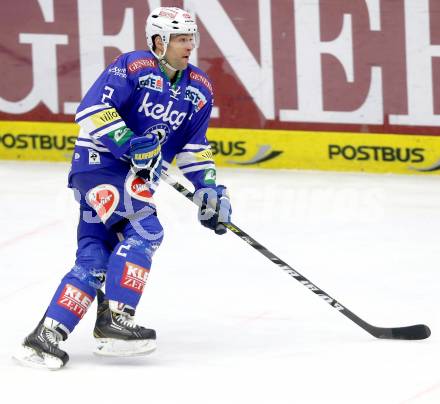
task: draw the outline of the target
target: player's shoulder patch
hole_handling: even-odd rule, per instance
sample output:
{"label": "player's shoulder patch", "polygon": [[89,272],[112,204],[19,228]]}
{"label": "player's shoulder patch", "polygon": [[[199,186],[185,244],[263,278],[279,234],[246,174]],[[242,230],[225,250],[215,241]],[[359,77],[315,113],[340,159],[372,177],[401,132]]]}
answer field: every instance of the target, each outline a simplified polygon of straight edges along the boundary
{"label": "player's shoulder patch", "polygon": [[150,69],[158,69],[158,64],[157,60],[150,52],[146,51],[136,51],[129,53],[126,62],[127,66],[127,74],[133,74]]}
{"label": "player's shoulder patch", "polygon": [[107,68],[107,70],[109,74],[121,79],[127,79],[127,72],[126,63],[127,57],[130,55],[127,53],[123,53],[119,55],[118,55],[110,64]]}
{"label": "player's shoulder patch", "polygon": [[191,84],[195,85],[200,84],[209,91],[210,95],[213,96],[213,88],[210,80],[206,74],[205,72],[204,72],[200,69],[190,64],[189,69],[189,77]]}

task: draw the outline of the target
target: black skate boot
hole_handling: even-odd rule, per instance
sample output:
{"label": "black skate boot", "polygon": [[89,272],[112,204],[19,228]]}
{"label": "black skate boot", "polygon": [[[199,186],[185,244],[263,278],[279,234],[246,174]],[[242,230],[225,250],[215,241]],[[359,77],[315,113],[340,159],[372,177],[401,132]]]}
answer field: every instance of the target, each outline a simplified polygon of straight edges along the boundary
{"label": "black skate boot", "polygon": [[97,343],[96,354],[106,356],[132,356],[145,355],[153,352],[156,348],[156,334],[155,330],[145,328],[134,323],[134,318],[135,310],[129,306],[113,301],[104,300],[104,294],[99,290],[98,293],[98,307],[97,318],[93,333]]}
{"label": "black skate boot", "polygon": [[20,349],[14,357],[18,361],[22,364],[28,366],[46,368],[52,370],[57,370],[64,366],[69,361],[69,355],[58,347],[59,342],[66,340],[69,333],[68,329],[60,323],[50,318],[44,317],[34,331],[26,337]]}

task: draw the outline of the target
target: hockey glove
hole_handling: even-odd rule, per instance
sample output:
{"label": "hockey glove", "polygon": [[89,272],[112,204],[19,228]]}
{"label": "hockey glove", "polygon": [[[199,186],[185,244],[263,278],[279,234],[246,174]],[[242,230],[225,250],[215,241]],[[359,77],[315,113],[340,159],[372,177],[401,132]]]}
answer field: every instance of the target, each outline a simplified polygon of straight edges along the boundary
{"label": "hockey glove", "polygon": [[150,134],[145,135],[145,136],[132,139],[130,143],[130,153],[132,168],[132,172],[150,182],[155,182],[159,180],[162,168],[162,162],[161,147],[157,136]]}
{"label": "hockey glove", "polygon": [[221,235],[226,233],[227,229],[222,223],[226,223],[230,222],[232,210],[228,193],[226,187],[222,185],[219,185],[214,188],[202,188],[196,191],[194,195],[195,201],[199,207],[198,214],[198,218],[202,225],[210,229],[215,231],[215,233]]}

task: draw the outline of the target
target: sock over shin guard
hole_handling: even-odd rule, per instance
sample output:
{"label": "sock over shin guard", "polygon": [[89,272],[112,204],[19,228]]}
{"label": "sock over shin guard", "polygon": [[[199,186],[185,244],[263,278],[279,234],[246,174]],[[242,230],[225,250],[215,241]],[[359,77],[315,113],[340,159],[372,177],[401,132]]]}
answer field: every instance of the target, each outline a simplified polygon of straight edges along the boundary
{"label": "sock over shin guard", "polygon": [[162,240],[162,227],[155,215],[150,215],[137,222],[134,226],[131,222],[126,225],[123,231],[124,240],[119,243],[114,249],[109,259],[108,263],[106,281],[106,298],[110,300],[114,300],[128,305],[136,309],[146,284],[151,266],[152,257],[155,251],[159,246]]}

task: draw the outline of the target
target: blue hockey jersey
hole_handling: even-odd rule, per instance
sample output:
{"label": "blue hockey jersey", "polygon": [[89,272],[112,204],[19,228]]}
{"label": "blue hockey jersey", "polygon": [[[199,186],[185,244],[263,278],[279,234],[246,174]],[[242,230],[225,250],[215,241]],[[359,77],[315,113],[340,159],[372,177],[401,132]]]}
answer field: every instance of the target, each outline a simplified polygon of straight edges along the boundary
{"label": "blue hockey jersey", "polygon": [[215,186],[215,166],[206,134],[213,103],[213,95],[211,83],[203,71],[190,64],[186,70],[179,72],[176,81],[172,84],[160,67],[157,60],[151,52],[143,50],[122,54],[106,68],[84,97],[78,108],[75,119],[81,128],[75,146],[69,178],[76,173],[93,171],[105,167],[111,167],[122,174],[127,172],[131,163],[128,154],[131,139],[150,133],[157,134],[161,143],[164,169],[167,169],[175,157],[178,166],[187,178],[198,188]]}

